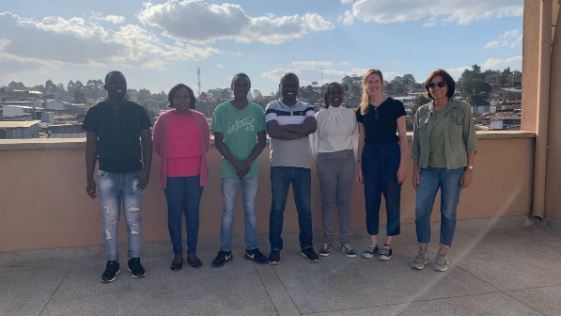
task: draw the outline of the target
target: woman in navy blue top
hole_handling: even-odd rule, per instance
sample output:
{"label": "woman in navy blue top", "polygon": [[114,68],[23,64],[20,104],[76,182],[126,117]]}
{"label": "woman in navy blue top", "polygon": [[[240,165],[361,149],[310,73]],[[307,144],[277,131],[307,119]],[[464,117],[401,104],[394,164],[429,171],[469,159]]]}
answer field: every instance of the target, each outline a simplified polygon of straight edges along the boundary
{"label": "woman in navy blue top", "polygon": [[[401,186],[406,176],[405,170],[407,151],[405,108],[400,101],[387,97],[384,93],[384,83],[381,71],[374,69],[370,69],[363,75],[362,84],[362,95],[361,102],[356,114],[359,125],[359,156],[358,181],[363,183],[365,198],[367,230],[371,240],[371,245],[361,254],[365,258],[373,258],[376,254],[380,260],[385,261],[390,260],[392,255],[391,245],[394,237],[400,233],[400,200]],[[387,213],[386,236],[383,247],[379,249],[378,244],[379,212],[382,193],[385,200]]]}

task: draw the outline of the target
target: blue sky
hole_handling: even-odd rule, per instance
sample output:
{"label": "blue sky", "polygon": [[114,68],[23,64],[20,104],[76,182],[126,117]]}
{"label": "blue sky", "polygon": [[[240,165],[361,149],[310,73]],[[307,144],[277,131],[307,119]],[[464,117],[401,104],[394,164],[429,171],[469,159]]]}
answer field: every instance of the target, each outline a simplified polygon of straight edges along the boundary
{"label": "blue sky", "polygon": [[48,79],[58,82],[103,78],[107,70],[120,69],[126,74],[130,88],[147,88],[153,91],[166,91],[180,81],[197,89],[196,70],[200,67],[202,90],[228,86],[233,74],[245,71],[252,79],[253,87],[267,94],[277,90],[279,77],[287,71],[297,72],[302,83],[338,81],[345,75],[358,74],[369,68],[380,68],[388,79],[411,72],[419,82],[434,68],[446,68],[457,78],[466,67],[477,64],[486,69],[521,68],[523,0],[436,0],[428,1],[406,0],[274,0],[212,1],[192,0],[126,1],[102,0],[92,1],[70,0],[1,0],[0,5],[0,86],[12,80],[22,81],[28,85],[43,83]]}

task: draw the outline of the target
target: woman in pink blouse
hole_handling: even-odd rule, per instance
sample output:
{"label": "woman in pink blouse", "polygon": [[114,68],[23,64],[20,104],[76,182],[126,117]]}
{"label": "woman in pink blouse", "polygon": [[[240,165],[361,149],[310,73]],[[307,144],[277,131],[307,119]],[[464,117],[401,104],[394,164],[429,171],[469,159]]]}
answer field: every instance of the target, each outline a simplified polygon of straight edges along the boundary
{"label": "woman in pink blouse", "polygon": [[201,113],[191,109],[195,104],[196,100],[192,89],[183,84],[178,84],[172,88],[168,94],[169,106],[171,110],[161,113],[154,125],[153,138],[155,152],[160,156],[160,181],[165,193],[168,209],[168,227],[174,255],[170,268],[175,271],[180,270],[183,264],[183,257],[181,231],[182,213],[185,213],[187,225],[187,261],[193,268],[200,268],[203,264],[196,254],[199,223],[199,206],[203,188],[207,184],[208,172],[206,156],[210,141],[209,127],[205,116]]}

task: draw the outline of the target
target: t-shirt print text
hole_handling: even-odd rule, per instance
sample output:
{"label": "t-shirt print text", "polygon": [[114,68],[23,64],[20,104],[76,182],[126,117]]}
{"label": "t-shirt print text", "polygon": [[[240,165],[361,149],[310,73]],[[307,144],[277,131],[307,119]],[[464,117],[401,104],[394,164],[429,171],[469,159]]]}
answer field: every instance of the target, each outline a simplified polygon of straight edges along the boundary
{"label": "t-shirt print text", "polygon": [[255,125],[256,119],[252,117],[246,117],[240,120],[236,119],[227,129],[227,134],[230,134],[238,132],[241,129],[245,128],[246,133],[247,132],[251,132],[255,131]]}

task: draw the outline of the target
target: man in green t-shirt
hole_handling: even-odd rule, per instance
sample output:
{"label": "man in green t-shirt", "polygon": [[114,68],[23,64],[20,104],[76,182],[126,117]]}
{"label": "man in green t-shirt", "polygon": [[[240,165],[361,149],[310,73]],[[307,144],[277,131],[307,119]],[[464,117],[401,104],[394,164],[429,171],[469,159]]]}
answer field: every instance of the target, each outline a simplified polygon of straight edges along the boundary
{"label": "man in green t-shirt", "polygon": [[233,77],[231,86],[234,96],[234,100],[223,102],[217,106],[212,116],[212,128],[215,138],[215,146],[223,156],[221,171],[223,199],[224,206],[221,225],[220,249],[216,257],[212,262],[212,267],[220,267],[234,258],[231,251],[233,218],[235,207],[237,189],[241,184],[245,215],[245,237],[246,249],[244,258],[262,264],[267,263],[268,259],[261,253],[257,246],[255,210],[255,201],[257,192],[259,167],[257,158],[266,146],[266,135],[264,113],[259,105],[249,101],[247,96],[252,84],[247,74],[239,73]]}

